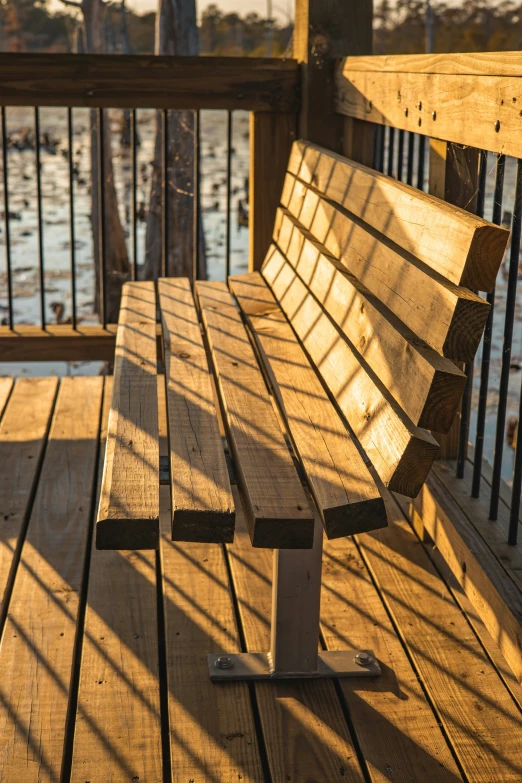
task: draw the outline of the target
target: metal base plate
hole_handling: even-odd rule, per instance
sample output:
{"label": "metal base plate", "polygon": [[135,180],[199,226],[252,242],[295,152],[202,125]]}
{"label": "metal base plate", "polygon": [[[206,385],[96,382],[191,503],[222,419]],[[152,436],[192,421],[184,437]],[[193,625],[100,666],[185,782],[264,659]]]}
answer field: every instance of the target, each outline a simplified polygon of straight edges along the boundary
{"label": "metal base plate", "polygon": [[[365,677],[381,675],[381,669],[372,651],[368,650],[323,651],[318,654],[318,663],[316,672],[289,672],[273,671],[269,653],[208,654],[208,662],[211,681],[243,681],[280,679]],[[370,658],[369,663],[362,665],[356,662],[356,655],[365,654]],[[224,660],[228,664],[227,668],[222,668],[216,663],[219,659]]]}

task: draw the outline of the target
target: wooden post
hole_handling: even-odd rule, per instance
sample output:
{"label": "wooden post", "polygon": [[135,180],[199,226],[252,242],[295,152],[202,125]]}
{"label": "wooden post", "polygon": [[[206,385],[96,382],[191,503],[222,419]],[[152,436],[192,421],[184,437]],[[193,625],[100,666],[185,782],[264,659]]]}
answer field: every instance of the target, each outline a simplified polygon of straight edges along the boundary
{"label": "wooden post", "polygon": [[[431,138],[430,143],[429,182],[429,193],[445,201],[475,213],[477,205],[480,153],[478,149]],[[433,433],[441,447],[440,459],[457,459],[460,424],[460,409],[449,432],[445,434]],[[462,370],[464,365],[458,365]]]}

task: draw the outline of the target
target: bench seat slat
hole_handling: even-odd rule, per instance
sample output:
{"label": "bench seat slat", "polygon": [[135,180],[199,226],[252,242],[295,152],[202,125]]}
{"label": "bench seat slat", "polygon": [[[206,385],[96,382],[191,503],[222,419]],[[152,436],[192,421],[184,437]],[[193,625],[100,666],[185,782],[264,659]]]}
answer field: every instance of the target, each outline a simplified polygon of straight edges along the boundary
{"label": "bench seat slat", "polygon": [[106,454],[96,531],[96,545],[98,549],[157,549],[159,545],[159,453],[157,379],[156,308],[155,286],[153,282],[130,282],[123,286],[115,355],[113,395],[109,419]]}
{"label": "bench seat slat", "polygon": [[[472,361],[481,339],[490,308],[486,301],[467,289],[448,281],[355,216],[326,199],[288,173],[286,178],[294,181],[285,187],[285,192],[289,194],[286,206],[291,214],[338,260],[408,327],[422,340],[446,357],[459,361]],[[274,239],[284,252],[291,235],[293,224],[284,218],[275,225]]]}
{"label": "bench seat slat", "polygon": [[165,365],[172,501],[172,539],[180,541],[228,543],[233,541],[235,513],[227,466],[215,408],[214,397],[205,349],[189,280],[185,278],[159,279],[158,290],[162,321]]}
{"label": "bench seat slat", "polygon": [[370,366],[414,424],[424,428],[447,432],[458,408],[465,384],[466,377],[451,360],[441,356],[432,348],[421,341],[395,316],[331,255],[288,213],[281,213],[280,219],[288,218],[293,225],[291,238],[286,247],[285,257],[328,314]]}
{"label": "bench seat slat", "polygon": [[268,373],[296,451],[300,458],[329,539],[365,532],[386,526],[387,522],[384,501],[358,449],[325,391],[292,329],[260,273],[254,273],[229,278],[229,284],[252,331],[263,363]]}
{"label": "bench seat slat", "polygon": [[343,206],[355,215],[452,282],[474,290],[489,291],[493,289],[509,236],[509,232],[457,207],[433,197],[383,174],[305,141],[294,142],[287,170],[304,182],[313,186],[330,200]]}
{"label": "bench seat slat", "polygon": [[355,352],[299,278],[276,247],[269,252],[262,272],[281,307],[350,425],[384,484],[392,490],[415,498],[423,484],[439,449],[438,445],[429,432],[415,426],[402,411],[362,358]]}
{"label": "bench seat slat", "polygon": [[281,548],[311,548],[313,544],[314,518],[267,391],[265,382],[239,313],[231,295],[224,283],[198,281],[195,288],[208,340],[230,444],[244,501],[246,517],[253,546]]}

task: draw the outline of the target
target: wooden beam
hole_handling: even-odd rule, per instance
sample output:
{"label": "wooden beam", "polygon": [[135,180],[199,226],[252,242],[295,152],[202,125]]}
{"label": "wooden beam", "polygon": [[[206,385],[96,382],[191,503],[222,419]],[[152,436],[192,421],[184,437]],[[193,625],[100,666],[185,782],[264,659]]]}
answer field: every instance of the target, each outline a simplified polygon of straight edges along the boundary
{"label": "wooden beam", "polygon": [[522,77],[522,55],[520,51],[503,51],[499,52],[459,53],[390,55],[356,56],[348,56],[343,62],[343,66],[351,71],[373,72],[380,73],[414,73],[460,75],[499,76]]}
{"label": "wooden beam", "polygon": [[0,105],[28,105],[76,107],[198,109],[239,109],[255,111],[296,111],[299,107],[299,76],[297,63],[291,59],[269,58],[188,56],[55,54],[26,53],[21,54],[1,53],[0,58]]}
{"label": "wooden beam", "polygon": [[253,112],[250,118],[250,167],[249,190],[249,271],[259,270],[270,245],[272,232],[276,211],[279,204],[289,156],[296,133],[296,113],[281,113]]}
{"label": "wooden beam", "polygon": [[415,426],[392,400],[384,386],[342,335],[278,250],[275,248],[263,268],[263,274],[309,356],[385,485],[401,493],[412,497],[417,495],[438,452],[438,445],[428,432]]}
{"label": "wooden beam", "polygon": [[[448,157],[444,142],[433,140],[433,148],[441,151],[430,159],[430,196],[420,191],[374,170],[347,160],[318,146],[301,141],[294,143],[287,171],[303,182],[314,187],[332,201],[340,205],[452,282],[474,290],[489,291],[493,289],[510,233],[473,214],[476,203],[478,164],[475,150],[453,150]],[[292,195],[293,182],[291,178],[285,185],[282,202],[286,207]],[[462,175],[457,179],[453,171]]]}
{"label": "wooden beam", "polygon": [[75,330],[71,325],[47,325],[44,331],[39,326],[18,325],[12,330],[7,327],[0,327],[0,362],[23,361],[112,361],[114,357],[117,324],[108,324],[106,328],[96,325],[81,325]]}
{"label": "wooden beam", "polygon": [[522,157],[522,142],[520,138],[520,113],[522,105],[522,82],[518,55],[517,75],[492,76],[487,73],[459,73],[417,72],[410,69],[377,71],[378,63],[373,64],[371,71],[352,67],[353,62],[350,57],[338,66],[336,106],[339,113],[349,117],[387,125],[464,145],[517,157]]}
{"label": "wooden beam", "polygon": [[227,466],[214,403],[214,395],[202,335],[188,277],[158,280],[158,291],[163,333],[171,486],[172,520],[172,539],[180,541],[227,543],[233,541],[235,514]]}
{"label": "wooden beam", "polygon": [[[324,198],[313,189],[295,179],[287,210],[352,274],[358,279],[419,338],[446,357],[469,362],[473,359],[483,333],[490,306],[485,300],[470,291],[442,278],[425,265],[418,262],[386,237],[339,206]],[[287,242],[277,225],[273,237],[284,251]]]}
{"label": "wooden beam", "polygon": [[237,308],[225,284],[197,281],[196,292],[208,341],[231,451],[234,457],[253,546],[275,548],[311,548],[313,544],[314,519],[266,388],[265,382]]}
{"label": "wooden beam", "polygon": [[157,549],[159,545],[159,460],[158,429],[156,317],[156,298],[154,282],[133,282],[123,285],[115,358],[113,395],[108,428],[107,445],[96,532],[96,546],[100,549]]}
{"label": "wooden beam", "polygon": [[369,366],[414,424],[429,429],[446,430],[450,427],[464,390],[465,376],[452,361],[443,357],[421,341],[351,274],[302,228],[296,220],[282,211],[277,215],[282,224],[279,236],[291,236],[281,249],[285,258],[340,330],[366,361]]}
{"label": "wooden beam", "polygon": [[259,273],[228,278],[229,284],[249,325],[294,446],[305,472],[328,538],[332,539],[380,528],[387,524],[384,505],[379,491],[357,447],[324,389],[286,318],[267,284]]}

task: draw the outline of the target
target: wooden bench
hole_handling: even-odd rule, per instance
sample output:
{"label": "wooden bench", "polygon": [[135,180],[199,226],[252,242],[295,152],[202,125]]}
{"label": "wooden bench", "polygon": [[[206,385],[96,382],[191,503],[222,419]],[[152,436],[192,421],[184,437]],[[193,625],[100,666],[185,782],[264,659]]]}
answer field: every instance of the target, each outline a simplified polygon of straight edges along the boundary
{"label": "wooden bench", "polygon": [[[379,484],[409,497],[417,496],[439,451],[431,431],[447,433],[458,409],[466,378],[456,363],[472,361],[488,318],[489,304],[471,289],[486,291],[493,286],[509,233],[464,211],[307,142],[294,143],[270,247],[261,271],[229,278],[228,283],[197,281],[194,298],[187,279],[161,279],[156,293],[154,282],[129,282],[124,289],[116,345],[114,387],[96,539],[98,548],[156,548],[159,540],[159,465],[157,395],[156,307],[161,312],[169,436],[173,540],[224,543],[233,539],[234,512],[226,450],[230,453],[253,546],[276,549],[276,574],[271,662],[266,657],[234,662],[237,677],[296,673],[349,674],[346,662],[317,662],[321,537],[314,521],[317,511],[329,540],[386,526],[386,514]],[[296,585],[294,603],[282,600],[290,581]],[[376,674],[379,667],[368,665],[365,673]],[[303,587],[303,573],[309,574],[309,585]],[[225,449],[219,422],[227,435]]]}

